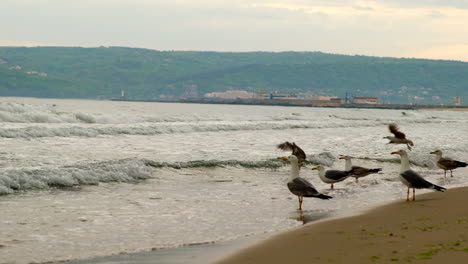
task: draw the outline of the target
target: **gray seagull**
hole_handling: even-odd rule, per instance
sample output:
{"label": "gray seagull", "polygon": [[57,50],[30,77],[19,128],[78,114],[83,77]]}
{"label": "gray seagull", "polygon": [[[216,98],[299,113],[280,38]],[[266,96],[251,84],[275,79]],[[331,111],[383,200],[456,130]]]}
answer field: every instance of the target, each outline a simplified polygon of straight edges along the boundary
{"label": "gray seagull", "polygon": [[398,151],[390,153],[400,155],[401,159],[401,166],[400,171],[399,178],[402,182],[402,183],[408,187],[407,194],[407,201],[409,201],[409,195],[410,189],[413,189],[413,196],[412,200],[415,201],[415,189],[431,189],[443,192],[446,188],[431,183],[424,179],[421,175],[414,171],[410,169],[410,164],[407,152],[404,150],[400,150]]}
{"label": "gray seagull", "polygon": [[349,156],[343,156],[338,159],[344,159],[345,161],[345,171],[351,171],[352,173],[351,177],[354,177],[356,180],[357,183],[359,178],[360,178],[371,174],[380,172],[382,170],[381,168],[377,168],[371,169],[358,166],[352,166],[351,157]]}
{"label": "gray seagull", "polygon": [[334,183],[340,182],[352,175],[351,171],[330,170],[326,171],[324,166],[320,165],[318,166],[310,169],[313,170],[318,170],[318,173],[320,178],[324,183],[328,183],[331,184],[331,189],[334,189]]}
{"label": "gray seagull", "polygon": [[399,130],[399,127],[395,124],[389,124],[388,127],[390,131],[394,136],[387,136],[383,138],[385,138],[390,140],[391,141],[387,144],[406,144],[409,150],[411,150],[411,146],[414,146],[413,142],[411,140],[407,139],[405,134]]}
{"label": "gray seagull", "polygon": [[442,169],[444,170],[444,178],[446,178],[446,171],[449,170],[450,172],[451,177],[453,177],[452,173],[452,169],[453,170],[460,167],[464,167],[468,166],[468,163],[463,162],[447,158],[443,158],[442,156],[442,152],[441,150],[437,150],[430,153],[436,155],[437,162],[437,166]]}
{"label": "gray seagull", "polygon": [[279,157],[278,159],[285,161],[289,161],[291,165],[291,175],[290,179],[287,184],[289,190],[298,197],[299,206],[299,210],[302,210],[303,197],[310,197],[322,199],[330,199],[333,197],[323,194],[319,193],[316,189],[311,183],[304,179],[299,176],[299,170],[298,157],[292,155],[288,157]]}

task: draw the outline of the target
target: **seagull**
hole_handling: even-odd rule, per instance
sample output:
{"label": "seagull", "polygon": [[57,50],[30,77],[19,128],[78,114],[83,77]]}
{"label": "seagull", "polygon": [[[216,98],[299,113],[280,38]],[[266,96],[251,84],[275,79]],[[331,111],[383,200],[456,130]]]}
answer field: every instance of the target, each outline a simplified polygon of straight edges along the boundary
{"label": "seagull", "polygon": [[383,169],[380,168],[370,169],[358,166],[352,166],[351,157],[349,156],[342,156],[338,159],[344,159],[345,161],[345,171],[351,171],[352,173],[351,177],[353,177],[356,179],[356,183],[357,183],[359,178],[366,176],[370,174],[377,173]]}
{"label": "seagull", "polygon": [[313,170],[318,170],[320,179],[325,183],[330,183],[331,185],[331,189],[334,189],[334,183],[342,181],[352,175],[351,171],[330,170],[325,171],[325,167],[321,165],[318,166],[310,169]]}
{"label": "seagull", "polygon": [[289,190],[298,197],[299,205],[299,210],[302,210],[303,197],[312,197],[322,199],[329,199],[333,198],[324,194],[319,193],[311,183],[304,179],[299,176],[299,172],[298,157],[292,155],[288,157],[279,157],[278,159],[285,161],[290,161],[291,165],[291,177],[287,184]]}
{"label": "seagull", "polygon": [[468,163],[458,161],[447,158],[443,158],[442,156],[442,152],[441,150],[437,150],[430,153],[431,154],[435,154],[436,156],[437,162],[437,166],[442,169],[444,170],[444,178],[446,178],[446,171],[449,170],[450,170],[450,174],[453,178],[452,171],[453,170],[460,167],[464,167],[468,166]]}
{"label": "seagull", "polygon": [[291,143],[287,141],[278,145],[277,144],[277,148],[282,150],[285,151],[292,151],[292,155],[296,156],[300,165],[306,160],[306,155],[304,151],[298,146],[293,142]]}
{"label": "seagull", "polygon": [[413,196],[412,200],[415,201],[415,189],[431,189],[443,192],[446,188],[436,185],[427,181],[419,174],[411,169],[410,168],[410,164],[407,152],[404,150],[400,150],[395,152],[391,152],[391,154],[396,154],[400,155],[401,159],[401,167],[400,171],[399,178],[402,182],[404,184],[408,187],[407,194],[407,201],[409,201],[409,196],[410,188],[414,189],[413,190]]}
{"label": "seagull", "polygon": [[398,126],[395,124],[389,124],[388,127],[391,133],[395,135],[393,136],[387,136],[383,138],[385,138],[390,140],[391,141],[387,144],[406,144],[409,150],[411,150],[411,147],[409,146],[414,146],[413,142],[411,140],[407,139],[404,133],[400,131]]}

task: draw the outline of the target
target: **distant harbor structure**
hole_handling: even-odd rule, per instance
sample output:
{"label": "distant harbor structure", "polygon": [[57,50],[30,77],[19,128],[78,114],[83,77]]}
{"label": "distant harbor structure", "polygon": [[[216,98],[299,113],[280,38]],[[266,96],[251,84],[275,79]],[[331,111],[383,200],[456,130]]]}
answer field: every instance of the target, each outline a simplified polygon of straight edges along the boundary
{"label": "distant harbor structure", "polygon": [[121,90],[121,94],[120,98],[121,100],[125,100],[125,93],[123,89]]}
{"label": "distant harbor structure", "polygon": [[307,107],[327,107],[350,108],[385,109],[413,109],[462,108],[468,108],[468,106],[463,106],[461,100],[461,96],[454,97],[454,105],[436,105],[410,104],[394,104],[381,102],[379,97],[361,96],[353,96],[347,91],[344,98],[340,98],[332,95],[319,95],[312,93],[283,93],[277,90],[267,92],[265,88],[260,88],[257,92],[241,90],[229,90],[221,92],[215,92],[205,93],[202,97],[198,97],[197,85],[187,85],[188,88],[182,97],[178,99],[173,99],[162,97],[158,99],[132,100],[127,100],[123,88],[121,91],[120,99],[110,99],[118,101],[131,101],[188,103],[213,104],[259,105],[284,106]]}
{"label": "distant harbor structure", "polygon": [[352,102],[352,103],[357,104],[379,104],[379,98],[375,97],[353,97]]}
{"label": "distant harbor structure", "polygon": [[227,90],[229,91],[221,92],[214,92],[208,93],[203,96],[206,98],[210,98],[229,99],[248,99],[255,98],[257,94],[241,90]]}

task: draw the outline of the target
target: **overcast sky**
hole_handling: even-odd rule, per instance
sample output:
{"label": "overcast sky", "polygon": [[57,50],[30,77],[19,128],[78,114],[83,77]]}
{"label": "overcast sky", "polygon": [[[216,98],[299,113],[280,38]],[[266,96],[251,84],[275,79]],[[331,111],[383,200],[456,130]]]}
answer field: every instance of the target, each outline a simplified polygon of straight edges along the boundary
{"label": "overcast sky", "polygon": [[379,56],[445,59],[468,61],[468,0],[262,0],[0,0],[0,46],[80,46],[84,47],[113,46],[139,47],[160,50],[237,51],[320,51],[330,53]]}

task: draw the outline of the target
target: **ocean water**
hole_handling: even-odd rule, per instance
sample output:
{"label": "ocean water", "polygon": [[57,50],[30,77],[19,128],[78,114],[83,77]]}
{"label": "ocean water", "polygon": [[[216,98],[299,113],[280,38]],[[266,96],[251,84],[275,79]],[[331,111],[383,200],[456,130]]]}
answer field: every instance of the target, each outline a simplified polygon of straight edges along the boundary
{"label": "ocean water", "polygon": [[[19,98],[0,98],[0,259],[0,263],[26,263],[83,259],[101,256],[219,242],[287,230],[317,219],[354,214],[383,203],[405,198],[406,189],[398,179],[399,158],[389,153],[406,147],[402,145],[389,145],[383,137],[389,135],[387,124],[394,122],[416,144],[410,154],[412,167],[434,183],[450,188],[466,185],[466,169],[454,170],[454,177],[444,180],[443,171],[436,167],[431,151],[441,149],[447,157],[468,161],[468,112],[315,108],[295,107],[182,104]],[[330,200],[305,199],[302,212],[297,211],[297,199],[285,187],[289,176],[289,165],[276,159],[290,154],[276,149],[276,145],[285,141],[296,142],[308,155],[308,166],[301,171],[301,176],[312,182],[318,190],[334,197]],[[382,172],[365,177],[356,184],[353,178],[337,184],[334,191],[319,179],[316,171],[308,170],[317,163],[335,169],[344,169],[344,161],[337,158],[341,155],[353,155],[353,164],[371,168],[383,168]]]}

